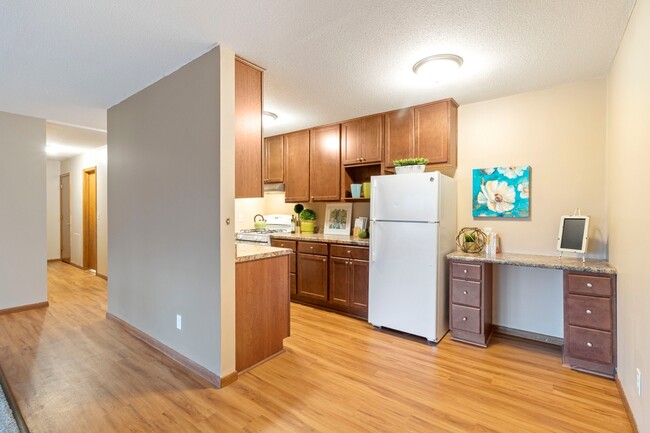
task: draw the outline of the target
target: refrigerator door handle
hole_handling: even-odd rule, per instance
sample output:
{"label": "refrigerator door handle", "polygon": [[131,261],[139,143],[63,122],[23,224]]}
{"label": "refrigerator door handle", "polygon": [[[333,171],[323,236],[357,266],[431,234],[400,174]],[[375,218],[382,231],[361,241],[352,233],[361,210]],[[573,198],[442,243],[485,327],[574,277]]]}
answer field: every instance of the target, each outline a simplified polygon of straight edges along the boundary
{"label": "refrigerator door handle", "polygon": [[371,219],[375,219],[375,204],[377,200],[377,189],[376,184],[374,181],[372,184],[371,201],[370,199],[371,208],[370,213]]}
{"label": "refrigerator door handle", "polygon": [[[376,237],[371,239],[370,244],[371,249],[370,253],[371,257],[371,261],[374,262],[376,261],[376,256],[375,251],[376,249],[375,244],[377,240],[377,238]],[[371,237],[374,232],[375,224],[375,222],[371,220],[370,223],[370,229]]]}

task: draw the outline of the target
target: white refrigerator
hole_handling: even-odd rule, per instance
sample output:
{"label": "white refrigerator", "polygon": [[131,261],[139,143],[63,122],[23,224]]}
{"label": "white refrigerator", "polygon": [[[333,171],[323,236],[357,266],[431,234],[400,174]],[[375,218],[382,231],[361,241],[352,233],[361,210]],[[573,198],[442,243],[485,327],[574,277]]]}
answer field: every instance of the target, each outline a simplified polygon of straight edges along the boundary
{"label": "white refrigerator", "polygon": [[423,337],[432,342],[438,343],[449,329],[447,267],[446,255],[455,250],[455,242],[457,217],[455,180],[436,172],[426,173],[375,176],[371,178],[370,223],[370,260],[368,320],[374,326],[388,328]]}

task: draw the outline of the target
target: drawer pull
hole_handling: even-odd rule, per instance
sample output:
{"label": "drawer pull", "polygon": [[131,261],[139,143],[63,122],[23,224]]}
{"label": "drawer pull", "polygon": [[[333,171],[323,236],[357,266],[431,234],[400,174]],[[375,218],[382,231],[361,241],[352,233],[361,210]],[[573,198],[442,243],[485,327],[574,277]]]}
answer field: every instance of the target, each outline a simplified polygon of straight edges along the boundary
{"label": "drawer pull", "polygon": [[586,310],[586,314],[590,315],[592,314],[592,310],[588,309]]}
{"label": "drawer pull", "polygon": [[591,342],[587,342],[587,346],[591,348],[592,346],[593,348],[593,344]]}
{"label": "drawer pull", "polygon": [[464,269],[463,272],[465,274],[467,274],[468,270],[467,272],[467,269]]}
{"label": "drawer pull", "polygon": [[349,250],[348,249],[347,254],[351,254],[351,251]]}
{"label": "drawer pull", "polygon": [[465,290],[464,292],[463,290],[463,294],[466,295],[469,293]]}
{"label": "drawer pull", "polygon": [[592,288],[593,287],[592,283],[588,283],[585,285],[589,288]]}
{"label": "drawer pull", "polygon": [[462,319],[463,321],[467,321],[467,317],[463,317]]}

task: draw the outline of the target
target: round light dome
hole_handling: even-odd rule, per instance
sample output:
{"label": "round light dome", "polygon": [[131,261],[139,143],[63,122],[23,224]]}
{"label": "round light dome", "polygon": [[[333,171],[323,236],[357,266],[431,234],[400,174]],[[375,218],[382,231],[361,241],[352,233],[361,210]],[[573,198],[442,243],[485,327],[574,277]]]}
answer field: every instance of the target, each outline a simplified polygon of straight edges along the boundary
{"label": "round light dome", "polygon": [[455,75],[463,63],[463,59],[459,56],[454,54],[439,54],[437,55],[429,56],[415,63],[412,69],[415,74],[429,78],[436,82],[444,80]]}

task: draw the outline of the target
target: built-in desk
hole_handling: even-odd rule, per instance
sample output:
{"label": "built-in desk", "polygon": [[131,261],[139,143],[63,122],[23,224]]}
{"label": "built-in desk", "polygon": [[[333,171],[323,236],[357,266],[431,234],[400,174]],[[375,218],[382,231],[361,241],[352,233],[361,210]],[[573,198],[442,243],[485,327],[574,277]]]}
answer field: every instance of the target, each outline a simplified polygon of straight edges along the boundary
{"label": "built-in desk", "polygon": [[492,332],[492,264],[523,266],[562,270],[564,274],[564,330],[563,363],[572,368],[610,377],[614,376],[616,364],[616,269],[603,260],[586,260],[553,256],[502,253],[491,256],[459,252],[449,253],[450,325],[452,339],[486,348]]}

